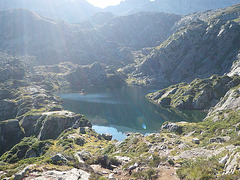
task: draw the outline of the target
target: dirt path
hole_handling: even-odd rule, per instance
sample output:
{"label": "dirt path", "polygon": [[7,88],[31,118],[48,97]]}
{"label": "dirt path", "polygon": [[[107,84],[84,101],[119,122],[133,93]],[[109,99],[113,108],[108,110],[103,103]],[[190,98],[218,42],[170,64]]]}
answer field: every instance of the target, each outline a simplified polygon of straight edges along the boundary
{"label": "dirt path", "polygon": [[176,173],[176,169],[174,167],[168,166],[161,166],[159,169],[160,173],[159,171],[159,178],[158,176],[157,180],[179,180],[179,179]]}
{"label": "dirt path", "polygon": [[[122,170],[118,169],[116,169],[112,171],[108,169],[103,168],[99,165],[92,165],[91,167],[93,168],[94,172],[99,174],[100,175],[107,177],[108,177],[112,174],[113,177],[119,180],[128,180],[130,179],[130,175],[126,172]],[[160,166],[157,170],[159,171],[159,175],[157,179],[158,180],[179,180],[178,176],[177,178],[176,169],[174,167],[168,166]]]}

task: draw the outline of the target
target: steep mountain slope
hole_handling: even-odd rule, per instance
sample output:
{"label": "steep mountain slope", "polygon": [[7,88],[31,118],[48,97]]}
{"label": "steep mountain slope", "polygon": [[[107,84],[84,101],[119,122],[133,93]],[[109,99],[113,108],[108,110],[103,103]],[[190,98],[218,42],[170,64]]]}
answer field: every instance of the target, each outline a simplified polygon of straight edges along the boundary
{"label": "steep mountain slope", "polygon": [[125,46],[130,47],[136,49],[140,49],[146,47],[152,47],[156,46],[160,44],[164,41],[173,33],[172,29],[176,22],[180,20],[181,16],[176,15],[172,14],[158,13],[140,13],[132,15],[126,16],[121,16],[113,18],[103,25],[100,29],[104,37],[111,41],[117,42]]}
{"label": "steep mountain slope", "polygon": [[114,18],[115,15],[109,12],[101,12],[97,13],[91,16],[87,21],[88,22],[92,23],[91,24],[96,26],[105,24],[107,22],[113,18]]}
{"label": "steep mountain slope", "polygon": [[188,14],[205,10],[215,9],[227,7],[235,4],[240,2],[239,0],[143,0],[139,1],[133,0],[124,0],[126,1],[122,1],[119,5],[105,8],[105,10],[113,13],[119,15],[133,14],[139,12],[162,12],[178,14]]}
{"label": "steep mountain slope", "polygon": [[150,84],[156,84],[164,86],[180,82],[186,81],[188,82],[196,78],[204,78],[209,77],[213,74],[223,74],[229,70],[234,60],[235,60],[240,49],[240,26],[239,22],[240,12],[240,4],[224,9],[212,12],[213,13],[206,12],[190,15],[183,18],[176,26],[176,32],[163,43],[152,51],[141,64],[135,66],[135,72],[129,74],[129,78],[137,79],[141,79]]}
{"label": "steep mountain slope", "polygon": [[73,22],[76,23],[85,20],[95,13],[100,11],[101,9],[95,7],[90,4],[85,0],[51,0],[52,1],[46,0],[2,0],[0,3],[0,10],[4,10],[20,8],[31,10],[43,16],[61,19],[69,22]]}
{"label": "steep mountain slope", "polygon": [[69,24],[65,22],[44,18],[30,11],[21,9],[17,9],[15,10],[0,11],[0,43],[1,41],[0,49],[14,55],[26,55],[36,56],[39,63],[44,64],[52,64],[64,61],[71,61],[80,64],[90,64],[94,62],[102,62],[108,64],[113,64],[119,66],[130,63],[132,55],[130,51],[116,43],[105,40],[95,29],[81,29],[76,25]]}

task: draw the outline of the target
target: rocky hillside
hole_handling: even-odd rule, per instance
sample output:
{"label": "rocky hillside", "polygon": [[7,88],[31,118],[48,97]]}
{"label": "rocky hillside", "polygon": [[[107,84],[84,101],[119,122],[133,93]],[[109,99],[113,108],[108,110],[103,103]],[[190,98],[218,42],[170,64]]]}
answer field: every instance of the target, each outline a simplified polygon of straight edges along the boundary
{"label": "rocky hillside", "polygon": [[158,13],[137,13],[137,14],[126,16],[119,16],[111,19],[100,28],[100,31],[103,35],[107,39],[111,41],[119,43],[126,47],[130,47],[134,49],[141,49],[145,47],[154,47],[160,44],[166,40],[173,32],[173,25],[180,20],[181,16],[176,15],[172,14]]}
{"label": "rocky hillside", "polygon": [[189,82],[196,78],[207,78],[214,74],[218,74],[221,75],[230,70],[233,61],[237,59],[240,47],[239,41],[240,39],[239,31],[240,27],[239,20],[240,15],[239,13],[240,5],[236,5],[225,9],[221,9],[216,11],[204,12],[191,15],[185,17],[175,26],[176,30],[166,41],[156,48],[138,64],[128,67],[123,70],[127,73],[130,67],[133,71],[128,74],[129,78],[133,81],[140,81],[140,84],[156,84],[161,86],[165,86],[181,82]]}
{"label": "rocky hillside", "polygon": [[119,5],[105,8],[106,11],[109,11],[115,14],[121,15],[132,14],[139,12],[162,12],[178,14],[188,14],[205,10],[215,9],[227,7],[235,4],[240,2],[239,0],[156,0],[152,1],[148,0],[124,0],[126,1],[122,1]]}

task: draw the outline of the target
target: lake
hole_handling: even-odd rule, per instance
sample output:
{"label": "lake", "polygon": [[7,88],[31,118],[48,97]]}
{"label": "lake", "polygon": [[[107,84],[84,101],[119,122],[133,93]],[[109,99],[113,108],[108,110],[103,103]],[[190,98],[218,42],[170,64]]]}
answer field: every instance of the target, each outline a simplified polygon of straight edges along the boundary
{"label": "lake", "polygon": [[145,95],[155,90],[137,87],[123,87],[121,88],[113,89],[97,90],[89,90],[86,95],[82,95],[79,93],[56,93],[64,100],[63,105],[64,109],[68,110],[85,115],[88,120],[93,124],[93,128],[96,132],[101,133],[108,133],[112,134],[114,139],[122,140],[126,137],[126,133],[135,132],[139,132],[145,134],[149,133],[158,132],[162,124],[166,121],[176,122],[179,121],[198,121],[203,119],[206,114],[202,112],[198,111],[180,111],[176,109],[168,108],[163,108],[154,104],[150,103],[145,97]]}

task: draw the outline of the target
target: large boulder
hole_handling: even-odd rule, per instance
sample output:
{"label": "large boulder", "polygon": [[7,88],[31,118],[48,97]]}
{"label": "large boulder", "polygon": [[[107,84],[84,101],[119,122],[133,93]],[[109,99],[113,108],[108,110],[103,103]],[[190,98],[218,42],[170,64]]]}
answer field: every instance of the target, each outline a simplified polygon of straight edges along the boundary
{"label": "large boulder", "polygon": [[72,112],[68,111],[57,111],[53,112],[50,112],[42,113],[42,115],[46,115],[46,116],[45,120],[44,120],[40,131],[38,135],[38,139],[42,140],[49,139],[56,139],[64,130],[69,128],[76,124],[80,127],[82,127],[86,126],[91,127],[91,123],[81,115],[78,115]]}
{"label": "large boulder", "polygon": [[167,122],[163,124],[160,130],[160,131],[165,130],[169,131],[170,132],[179,132],[179,134],[182,130],[182,127],[174,123],[168,122]]}

